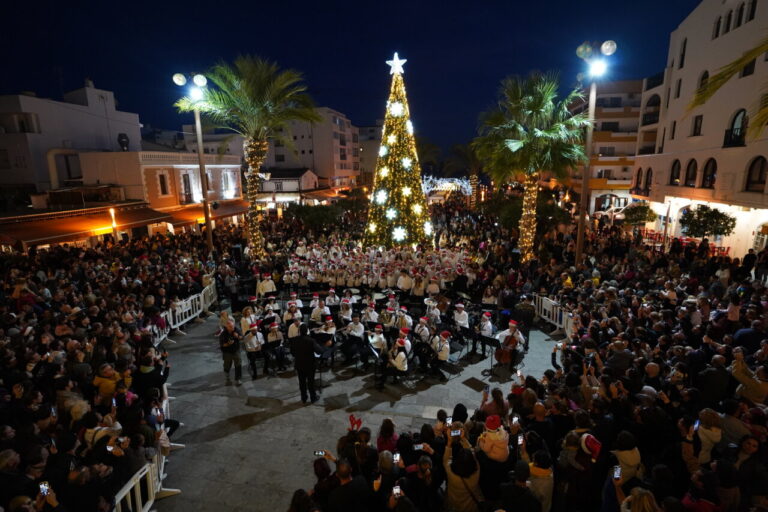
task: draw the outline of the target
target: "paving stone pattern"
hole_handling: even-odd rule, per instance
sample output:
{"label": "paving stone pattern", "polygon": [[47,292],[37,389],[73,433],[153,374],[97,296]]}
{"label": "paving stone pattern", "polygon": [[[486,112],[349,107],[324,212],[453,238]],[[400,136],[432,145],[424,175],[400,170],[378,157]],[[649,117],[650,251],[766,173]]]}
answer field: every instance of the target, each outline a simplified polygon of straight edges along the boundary
{"label": "paving stone pattern", "polygon": [[[336,369],[321,376],[327,386],[315,405],[302,405],[295,373],[291,371],[269,378],[261,376],[254,382],[243,364],[244,381],[242,387],[226,386],[216,337],[217,319],[213,316],[190,327],[186,336],[171,336],[178,344],[168,346],[172,365],[169,394],[175,398],[171,404],[172,416],[186,424],[174,436],[173,441],[185,444],[187,448],[172,452],[167,469],[166,487],[182,489],[182,494],[156,502],[158,512],[216,511],[253,512],[287,510],[291,496],[298,487],[308,488],[314,484],[312,469],[313,451],[319,449],[334,450],[337,439],[347,431],[349,414],[360,416],[375,436],[383,418],[392,418],[399,430],[418,430],[424,422],[434,423],[438,409],[443,408],[450,412],[456,403],[464,403],[471,412],[480,404],[482,387],[490,380],[481,373],[489,368],[488,359],[474,363],[462,359],[458,364],[461,373],[449,374],[450,380],[443,384],[435,378],[415,377],[397,385],[388,384],[381,393],[374,388],[372,374],[337,363]],[[540,377],[550,366],[550,357],[555,341],[540,331],[532,331],[530,346],[522,372]],[[500,385],[506,393],[512,384],[506,371],[497,370],[498,376],[490,377],[491,386]]]}

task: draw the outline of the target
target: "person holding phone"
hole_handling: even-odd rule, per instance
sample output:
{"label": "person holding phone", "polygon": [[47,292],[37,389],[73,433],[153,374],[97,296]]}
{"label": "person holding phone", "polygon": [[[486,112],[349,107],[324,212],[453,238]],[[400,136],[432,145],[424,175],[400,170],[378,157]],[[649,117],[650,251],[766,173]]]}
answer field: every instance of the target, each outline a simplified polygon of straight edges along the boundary
{"label": "person holding phone", "polygon": [[339,481],[339,486],[330,492],[327,510],[329,512],[347,512],[351,510],[365,512],[369,510],[368,505],[372,495],[372,488],[362,475],[353,476],[353,467],[347,459],[342,458],[337,461],[336,476]]}
{"label": "person holding phone", "polygon": [[485,454],[490,459],[502,463],[506,462],[510,454],[509,447],[509,433],[503,428],[500,416],[494,414],[486,418],[484,431],[479,437],[477,443],[477,448]]}
{"label": "person holding phone", "polygon": [[447,426],[450,434],[443,458],[443,465],[445,469],[447,482],[445,505],[449,510],[472,511],[479,510],[480,504],[485,500],[479,485],[479,465],[469,443],[464,434],[463,425],[459,422],[455,422]]}

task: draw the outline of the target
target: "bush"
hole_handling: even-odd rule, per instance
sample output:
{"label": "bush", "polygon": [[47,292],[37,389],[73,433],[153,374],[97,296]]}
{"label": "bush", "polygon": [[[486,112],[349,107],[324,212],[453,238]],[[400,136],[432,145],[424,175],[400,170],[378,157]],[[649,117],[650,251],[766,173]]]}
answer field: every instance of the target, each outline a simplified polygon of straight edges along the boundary
{"label": "bush", "polygon": [[680,224],[683,230],[688,236],[696,238],[701,238],[709,236],[726,236],[731,234],[735,230],[736,218],[715,208],[711,208],[705,205],[700,205],[694,209],[690,208],[686,210],[680,220]]}
{"label": "bush", "polygon": [[658,218],[654,211],[646,204],[634,204],[629,206],[623,211],[624,215],[624,223],[627,225],[637,225],[655,221]]}

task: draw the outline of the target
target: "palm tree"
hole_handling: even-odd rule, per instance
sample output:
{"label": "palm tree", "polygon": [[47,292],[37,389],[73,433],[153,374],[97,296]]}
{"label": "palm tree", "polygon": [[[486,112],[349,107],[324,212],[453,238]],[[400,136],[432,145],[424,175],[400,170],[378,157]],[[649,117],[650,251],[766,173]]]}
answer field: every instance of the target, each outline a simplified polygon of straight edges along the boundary
{"label": "palm tree", "polygon": [[[768,36],[740,57],[723,67],[714,75],[710,77],[701,84],[688,108],[690,110],[705,103],[731,79],[738,74],[746,66],[757,60],[762,60],[762,56],[768,51]],[[749,116],[751,120],[748,133],[751,138],[756,138],[762,131],[768,122],[768,95],[763,94],[758,104],[753,106]]]}
{"label": "palm tree", "polygon": [[221,61],[205,74],[214,87],[205,88],[202,99],[196,102],[187,97],[181,99],[175,104],[180,111],[188,112],[198,108],[207,119],[218,127],[226,129],[244,137],[243,148],[248,169],[246,173],[246,196],[249,202],[248,213],[248,225],[249,241],[255,258],[264,256],[263,240],[259,227],[259,215],[257,204],[260,182],[259,172],[267,153],[270,140],[278,141],[289,147],[293,146],[288,123],[295,120],[299,121],[316,122],[321,120],[309,96],[301,73],[292,69],[281,70],[277,64],[255,56],[244,55],[236,58],[233,64]]}
{"label": "palm tree", "polygon": [[572,115],[568,107],[582,98],[581,90],[575,90],[562,99],[558,101],[558,79],[556,74],[533,73],[526,78],[515,76],[504,79],[501,84],[497,106],[481,116],[480,134],[472,143],[486,171],[499,183],[503,183],[515,177],[522,176],[524,186],[523,211],[520,223],[520,234],[519,247],[524,263],[534,258],[533,246],[536,229],[536,204],[538,192],[538,182],[542,172],[548,171],[559,179],[565,177],[569,170],[585,160],[582,134],[591,121],[583,114]]}
{"label": "palm tree", "polygon": [[477,199],[477,188],[479,179],[479,175],[482,170],[482,163],[478,157],[474,147],[470,144],[457,144],[451,147],[450,153],[445,165],[445,171],[447,176],[460,175],[465,173],[469,175],[469,180],[472,188],[470,202],[471,207],[475,206]]}

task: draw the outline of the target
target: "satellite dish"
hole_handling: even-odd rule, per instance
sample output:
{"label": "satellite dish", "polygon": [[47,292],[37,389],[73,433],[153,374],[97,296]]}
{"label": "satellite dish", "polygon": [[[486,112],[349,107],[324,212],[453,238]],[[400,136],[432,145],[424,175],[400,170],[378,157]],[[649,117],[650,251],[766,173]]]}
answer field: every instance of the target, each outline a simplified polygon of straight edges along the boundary
{"label": "satellite dish", "polygon": [[117,139],[117,141],[122,151],[128,151],[129,147],[129,137],[124,133],[119,133]]}

